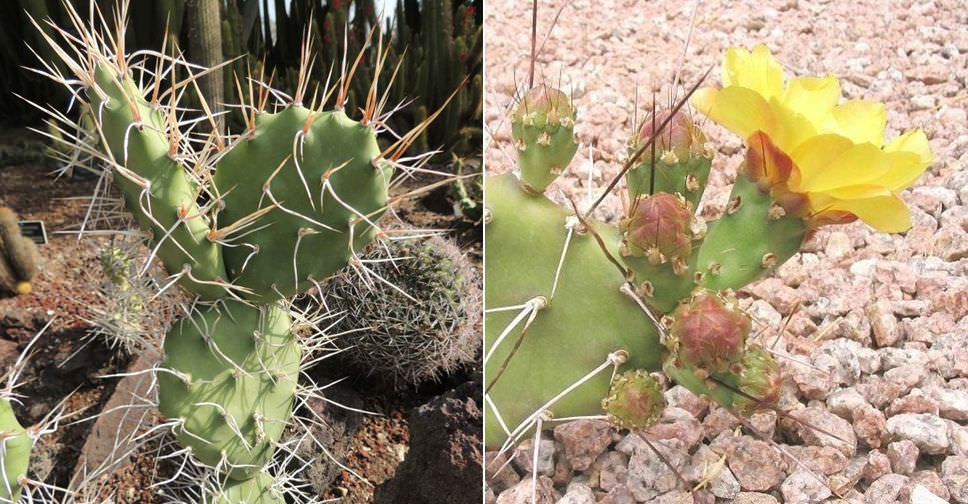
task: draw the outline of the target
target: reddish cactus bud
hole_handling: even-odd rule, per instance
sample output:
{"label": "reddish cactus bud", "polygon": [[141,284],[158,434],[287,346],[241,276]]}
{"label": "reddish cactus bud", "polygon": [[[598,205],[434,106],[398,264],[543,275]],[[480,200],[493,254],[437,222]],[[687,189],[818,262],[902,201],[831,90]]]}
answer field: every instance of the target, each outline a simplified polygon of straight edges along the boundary
{"label": "reddish cactus bud", "polygon": [[689,303],[681,305],[675,311],[675,320],[670,331],[681,361],[687,366],[703,369],[711,373],[725,372],[742,358],[746,339],[751,329],[751,322],[748,316],[730,306],[714,293],[704,292],[693,297]]}
{"label": "reddish cactus bud", "polygon": [[740,374],[739,387],[741,391],[751,397],[738,397],[733,403],[738,413],[748,416],[771,405],[775,405],[779,398],[782,381],[779,368],[772,356],[763,348],[758,345],[750,345],[742,355],[742,370]]}
{"label": "reddish cactus bud", "polygon": [[635,429],[647,427],[655,423],[660,417],[666,403],[661,386],[656,379],[643,370],[630,370],[616,377],[611,386],[608,396],[602,402],[602,407],[607,413],[610,421],[620,428]]}
{"label": "reddish cactus bud", "polygon": [[[671,152],[680,160],[703,152],[706,140],[701,130],[697,128],[687,113],[679,111],[660,132],[655,142],[656,151],[661,154]],[[637,140],[640,146],[648,141],[655,130],[669,117],[671,109],[663,109],[655,113],[654,119],[646,120],[638,136]]]}
{"label": "reddish cactus bud", "polygon": [[661,192],[653,195],[641,196],[634,202],[628,216],[620,222],[620,228],[623,233],[623,254],[634,256],[646,256],[654,265],[678,258],[685,258],[691,253],[693,236],[692,230],[693,214],[690,204],[680,196]]}

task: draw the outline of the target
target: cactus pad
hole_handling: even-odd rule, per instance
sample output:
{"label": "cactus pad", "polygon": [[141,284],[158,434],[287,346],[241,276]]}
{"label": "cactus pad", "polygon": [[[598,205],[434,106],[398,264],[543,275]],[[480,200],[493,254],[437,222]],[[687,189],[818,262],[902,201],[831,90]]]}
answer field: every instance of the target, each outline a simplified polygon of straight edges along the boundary
{"label": "cactus pad", "polygon": [[299,368],[300,350],[290,333],[290,321],[287,313],[276,306],[258,308],[236,301],[224,301],[220,304],[180,320],[167,333],[164,346],[166,355],[163,367],[172,371],[159,373],[159,408],[166,418],[184,420],[175,430],[179,442],[192,448],[196,457],[210,466],[221,466],[233,479],[246,479],[257,473],[270,458],[290,415]]}
{"label": "cactus pad", "polygon": [[528,189],[537,193],[542,193],[553,180],[563,172],[576,152],[578,145],[574,137],[574,126],[576,115],[576,110],[568,96],[562,91],[545,86],[534,87],[523,97],[511,117],[512,136],[517,147],[521,173],[521,179]]}
{"label": "cactus pad", "polygon": [[21,480],[26,474],[32,445],[32,441],[23,427],[19,423],[14,414],[9,399],[3,398],[0,401],[0,470],[2,470],[3,481],[0,485],[0,500],[7,502],[18,502],[21,492]]}

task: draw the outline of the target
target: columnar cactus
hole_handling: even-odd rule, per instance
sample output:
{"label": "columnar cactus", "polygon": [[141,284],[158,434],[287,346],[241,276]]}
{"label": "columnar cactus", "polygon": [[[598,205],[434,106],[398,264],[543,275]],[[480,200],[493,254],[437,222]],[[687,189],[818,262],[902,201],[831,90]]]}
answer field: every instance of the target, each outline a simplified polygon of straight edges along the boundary
{"label": "columnar cactus", "polygon": [[9,207],[0,207],[0,288],[18,294],[25,294],[31,291],[31,280],[38,270],[38,251],[34,243],[21,235],[16,215]]}
{"label": "columnar cactus", "polygon": [[[746,138],[747,155],[722,216],[706,223],[694,213],[707,183],[713,150],[682,104],[656,113],[630,141],[630,157],[623,170],[628,199],[626,211],[617,226],[590,219],[594,206],[562,208],[543,194],[553,178],[566,168],[574,152],[572,130],[575,110],[563,93],[540,85],[527,93],[510,116],[520,173],[491,176],[486,180],[485,213],[487,444],[495,447],[516,441],[551,415],[558,418],[601,414],[603,405],[612,421],[622,427],[641,428],[655,420],[640,400],[650,397],[647,372],[662,369],[672,380],[741,414],[776,406],[781,382],[778,367],[767,350],[748,341],[751,318],[736,308],[731,292],[773,271],[795,253],[815,227],[859,218],[884,231],[901,231],[910,225],[908,213],[896,193],[914,182],[932,160],[924,133],[914,130],[885,145],[883,131],[883,105],[854,101],[837,105],[839,85],[834,77],[785,82],[781,69],[763,45],[751,51],[731,49],[724,61],[724,89],[691,89],[693,106]],[[614,378],[610,394],[608,370]],[[619,373],[624,367],[639,371]]]}
{"label": "columnar cactus", "polygon": [[[234,481],[210,498],[218,502],[281,502],[266,471],[290,418],[303,364],[301,342],[294,336],[285,301],[317,285],[347,264],[364,267],[357,254],[381,232],[375,223],[395,200],[387,194],[396,168],[408,169],[398,159],[428,123],[423,123],[383,150],[376,139],[385,122],[381,109],[385,101],[371,86],[360,121],[350,118],[344,110],[354,66],[344,71],[336,85],[304,103],[310,83],[301,77],[296,94],[275,107],[267,107],[271,96],[284,96],[250,75],[248,79],[248,102],[241,104],[245,130],[224,138],[215,127],[205,138],[182,128],[196,121],[217,122],[202,96],[203,116],[186,122],[177,100],[204,70],[158,53],[144,61],[124,54],[124,3],[119,10],[116,33],[104,36],[96,26],[86,26],[69,4],[80,37],[58,29],[61,41],[45,35],[74,76],[68,78],[54,77],[90,102],[106,172],[121,191],[127,209],[147,236],[152,256],[160,259],[169,276],[166,287],[176,282],[196,297],[193,306],[165,334],[163,361],[158,369],[158,405],[175,435],[197,461]],[[385,58],[381,42],[370,55],[379,73]],[[305,43],[301,76],[308,75],[310,42]],[[163,76],[180,72],[190,75],[184,82],[166,82]],[[323,109],[334,96],[335,108]]]}

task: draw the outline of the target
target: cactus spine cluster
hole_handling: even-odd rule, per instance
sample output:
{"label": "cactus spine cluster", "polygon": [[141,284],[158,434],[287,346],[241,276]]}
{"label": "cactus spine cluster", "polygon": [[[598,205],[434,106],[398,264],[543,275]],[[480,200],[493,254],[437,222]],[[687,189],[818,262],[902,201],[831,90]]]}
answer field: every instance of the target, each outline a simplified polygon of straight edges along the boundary
{"label": "cactus spine cluster", "polygon": [[[135,62],[123,51],[125,3],[118,8],[117,33],[103,36],[96,26],[87,26],[68,4],[80,37],[58,30],[66,51],[49,35],[48,40],[74,75],[61,81],[90,103],[102,148],[100,156],[136,223],[147,235],[147,246],[169,274],[167,286],[177,282],[195,298],[192,308],[165,333],[164,360],[157,369],[158,406],[179,442],[204,466],[213,469],[226,484],[206,499],[221,502],[282,502],[267,470],[291,417],[304,351],[293,331],[287,303],[294,295],[308,291],[348,264],[364,267],[358,254],[381,232],[375,223],[393,202],[388,193],[395,168],[407,168],[398,160],[428,123],[419,125],[383,150],[378,143],[386,97],[378,94],[375,84],[366,93],[362,120],[351,119],[345,111],[354,66],[308,101],[309,42],[304,43],[303,70],[294,96],[272,107],[267,105],[274,92],[256,76],[248,77],[248,101],[242,104],[245,129],[237,135],[222,136],[201,94],[198,98],[207,113],[194,121],[208,122],[210,133],[203,136],[183,129],[184,117],[177,100],[183,87],[195,85],[198,69],[160,54]],[[382,42],[375,44],[375,71],[379,74],[386,59]],[[165,82],[168,72],[190,74],[186,81]],[[335,97],[335,108],[323,108]]]}
{"label": "cactus spine cluster", "polygon": [[16,214],[9,207],[0,207],[0,288],[18,294],[28,294],[31,289],[30,281],[37,272],[38,252],[36,245],[30,240],[21,235]]}

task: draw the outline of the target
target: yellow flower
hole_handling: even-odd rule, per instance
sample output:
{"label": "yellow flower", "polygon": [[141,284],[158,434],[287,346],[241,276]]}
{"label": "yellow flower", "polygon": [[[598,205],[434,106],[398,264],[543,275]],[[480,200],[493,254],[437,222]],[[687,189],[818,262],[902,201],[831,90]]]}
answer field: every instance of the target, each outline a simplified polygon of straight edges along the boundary
{"label": "yellow flower", "polygon": [[881,231],[894,232],[904,231],[911,227],[910,213],[897,193],[913,184],[933,160],[925,133],[920,130],[908,131],[885,145],[886,110],[882,103],[854,99],[838,104],[841,93],[839,81],[834,77],[796,77],[786,81],[783,70],[765,45],[758,45],[751,51],[734,47],[727,51],[722,65],[723,89],[707,88],[698,90],[691,99],[692,106],[745,139],[749,147],[745,171],[777,200],[788,212],[807,218],[812,226],[848,222],[858,218]]}

